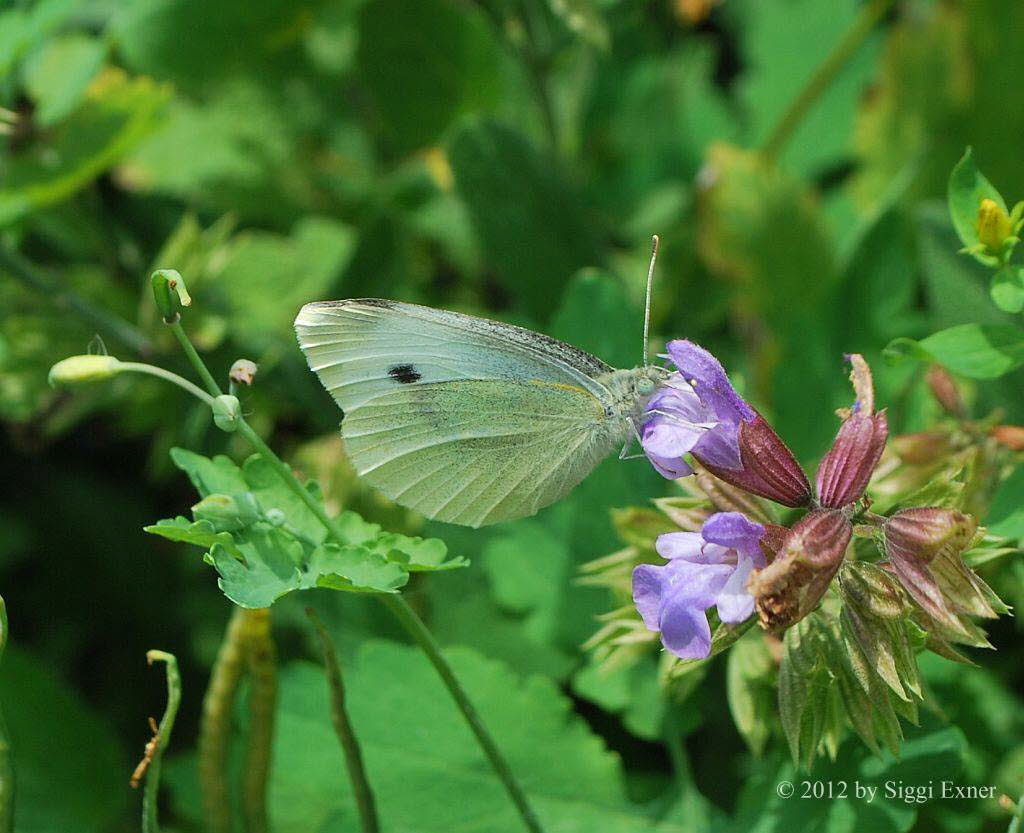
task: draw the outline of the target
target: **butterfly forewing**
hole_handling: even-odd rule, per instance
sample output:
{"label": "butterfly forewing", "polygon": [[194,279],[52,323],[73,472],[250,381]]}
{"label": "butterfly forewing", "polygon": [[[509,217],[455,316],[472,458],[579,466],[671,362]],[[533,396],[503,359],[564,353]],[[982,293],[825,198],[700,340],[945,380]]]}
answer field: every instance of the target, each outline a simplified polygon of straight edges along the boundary
{"label": "butterfly forewing", "polygon": [[300,344],[311,366],[344,411],[342,430],[347,454],[360,474],[394,500],[433,518],[474,526],[530,515],[566,494],[622,439],[620,425],[601,380],[613,369],[588,353],[528,330],[483,319],[397,302],[372,299],[308,304],[295,321]]}

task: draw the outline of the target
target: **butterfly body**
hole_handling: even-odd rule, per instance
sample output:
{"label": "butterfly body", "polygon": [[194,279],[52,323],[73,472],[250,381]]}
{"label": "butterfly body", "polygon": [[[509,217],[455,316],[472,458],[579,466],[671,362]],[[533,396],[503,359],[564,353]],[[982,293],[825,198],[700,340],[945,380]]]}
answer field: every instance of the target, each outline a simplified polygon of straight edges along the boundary
{"label": "butterfly body", "polygon": [[308,362],[343,410],[342,431],[346,452],[359,474],[394,500],[437,519],[475,527],[529,515],[565,495],[606,455],[629,440],[656,385],[668,372],[655,366],[618,371],[587,352],[533,331],[481,318],[382,299],[308,303],[296,318],[296,332]]}

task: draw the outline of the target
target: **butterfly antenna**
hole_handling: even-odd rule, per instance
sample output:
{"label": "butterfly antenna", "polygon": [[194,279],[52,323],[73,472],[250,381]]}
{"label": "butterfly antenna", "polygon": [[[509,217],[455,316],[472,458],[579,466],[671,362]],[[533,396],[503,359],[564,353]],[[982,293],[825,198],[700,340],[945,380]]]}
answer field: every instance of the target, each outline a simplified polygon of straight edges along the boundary
{"label": "butterfly antenna", "polygon": [[659,236],[656,234],[652,236],[652,245],[651,254],[647,278],[645,304],[643,336],[643,366],[648,366],[648,351],[649,333],[651,302],[653,279],[657,255],[660,241]]}

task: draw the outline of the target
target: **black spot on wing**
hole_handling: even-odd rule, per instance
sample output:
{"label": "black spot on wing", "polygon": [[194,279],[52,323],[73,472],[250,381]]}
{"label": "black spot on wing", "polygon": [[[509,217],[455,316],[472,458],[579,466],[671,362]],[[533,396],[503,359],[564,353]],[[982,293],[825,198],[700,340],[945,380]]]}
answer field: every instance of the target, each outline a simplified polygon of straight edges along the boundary
{"label": "black spot on wing", "polygon": [[421,379],[421,375],[412,364],[403,364],[392,366],[388,371],[388,375],[400,383],[405,384],[409,384],[417,381]]}

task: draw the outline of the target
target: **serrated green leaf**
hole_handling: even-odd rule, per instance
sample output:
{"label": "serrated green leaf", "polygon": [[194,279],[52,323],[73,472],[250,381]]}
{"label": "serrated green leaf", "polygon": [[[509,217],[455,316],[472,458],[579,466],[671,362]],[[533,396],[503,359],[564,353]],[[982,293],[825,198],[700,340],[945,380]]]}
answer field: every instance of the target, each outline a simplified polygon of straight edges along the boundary
{"label": "serrated green leaf", "polygon": [[948,185],[947,196],[950,215],[957,233],[966,248],[972,248],[980,245],[978,233],[978,217],[979,207],[983,199],[992,199],[1005,213],[1006,205],[1001,195],[979,170],[974,162],[972,149],[968,147],[963,156],[951,172]]}
{"label": "serrated green leaf", "polygon": [[[359,731],[366,765],[377,799],[383,829],[436,833],[513,833],[523,824],[427,661],[412,648],[370,640],[345,670],[346,704]],[[600,829],[601,833],[682,833],[689,826],[656,822],[625,797],[619,760],[571,709],[571,704],[551,681],[540,677],[520,678],[503,665],[462,647],[447,652],[450,663],[524,788],[545,829],[554,833],[579,833]],[[280,833],[343,833],[359,823],[349,790],[345,788],[343,757],[330,724],[327,687],[319,668],[296,662],[282,672],[270,799],[273,827]]]}
{"label": "serrated green leaf", "polygon": [[251,608],[269,607],[279,598],[293,591],[321,587],[356,592],[394,592],[408,581],[408,574],[401,566],[389,562],[382,556],[363,547],[322,544],[308,553],[302,542],[283,529],[259,522],[234,539],[243,560],[237,558],[219,542],[210,551],[211,560],[220,577],[218,584],[227,597],[242,607]]}
{"label": "serrated green leaf", "polygon": [[367,545],[372,551],[381,553],[390,561],[401,565],[411,572],[443,571],[468,566],[469,560],[463,557],[448,558],[448,549],[446,544],[438,538],[411,537],[396,533],[382,533]]}
{"label": "serrated green leaf", "polygon": [[938,332],[919,341],[907,338],[894,339],[885,349],[885,358],[893,363],[909,358],[921,361],[936,361],[954,372],[974,379],[994,379],[1004,375],[1024,364],[1024,330],[1010,326],[965,324]]}
{"label": "serrated green leaf", "polygon": [[215,545],[221,545],[235,558],[242,558],[241,552],[235,547],[231,532],[222,531],[218,532],[210,522],[205,520],[191,521],[181,516],[171,519],[162,519],[155,524],[144,527],[144,531],[154,534],[172,541],[191,544],[209,550]]}

